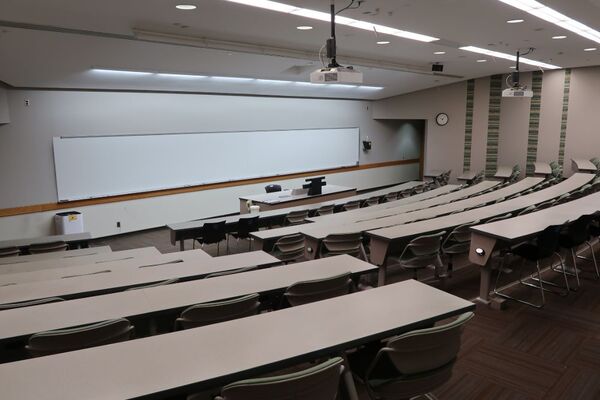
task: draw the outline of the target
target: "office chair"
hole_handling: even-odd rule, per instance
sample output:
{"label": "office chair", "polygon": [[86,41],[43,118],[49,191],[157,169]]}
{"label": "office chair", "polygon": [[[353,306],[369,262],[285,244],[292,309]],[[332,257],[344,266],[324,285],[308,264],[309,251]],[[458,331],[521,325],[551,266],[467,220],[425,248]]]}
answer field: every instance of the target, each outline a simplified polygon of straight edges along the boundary
{"label": "office chair", "polygon": [[284,297],[291,306],[297,306],[340,296],[350,293],[353,289],[353,283],[350,272],[349,272],[327,278],[298,282],[288,287],[284,293]]}
{"label": "office chair", "polygon": [[87,325],[78,327],[37,333],[30,337],[26,348],[30,355],[35,357],[82,349],[92,347],[115,343],[128,340],[133,336],[134,328],[127,319],[120,318]]}
{"label": "office chair", "polygon": [[[464,325],[473,318],[474,314],[469,312],[461,315],[453,321],[446,324],[424,329],[417,330],[396,336],[387,340],[384,347],[378,351],[367,369],[364,379],[369,397],[373,400],[402,400],[416,398],[423,396],[428,399],[435,399],[431,392],[449,381],[461,346],[461,338]],[[381,368],[383,361],[387,361],[388,366]],[[382,374],[382,368],[384,376],[376,376]]]}
{"label": "office chair", "polygon": [[439,278],[439,271],[443,265],[441,258],[441,242],[447,232],[443,231],[434,234],[424,235],[411,240],[405,247],[398,259],[396,260],[403,269],[413,271],[413,279],[418,279],[417,270],[424,269],[433,266],[436,278]]}
{"label": "office chair", "polygon": [[[561,226],[550,226],[540,233],[535,240],[518,246],[511,250],[513,254],[521,257],[522,261],[521,267],[519,271],[519,284],[540,290],[541,302],[536,304],[507,294],[506,290],[499,289],[500,278],[504,272],[503,268],[499,269],[496,279],[493,291],[498,296],[515,301],[536,308],[542,308],[545,304],[545,297],[544,292],[548,290],[544,288],[544,283],[548,284],[549,282],[543,280],[541,274],[540,262],[557,255],[561,264],[567,291],[568,294],[569,285],[562,259],[558,253],[559,239]],[[537,275],[537,279],[533,279],[533,274],[529,276],[538,284],[523,281],[523,267],[526,260],[535,264]]]}
{"label": "office chair", "polygon": [[[307,369],[289,374],[262,378],[244,380],[232,383],[223,387],[220,396],[215,397],[215,400],[264,400],[268,399],[287,400],[337,400],[341,375],[344,370],[343,359],[336,357]],[[194,400],[194,398],[188,397],[188,400]]]}
{"label": "office chair", "polygon": [[175,330],[194,328],[212,324],[241,318],[258,314],[260,303],[258,294],[251,294],[227,300],[198,304],[186,308],[175,321]]}
{"label": "office chair", "polygon": [[259,216],[255,217],[247,218],[239,218],[237,225],[237,230],[230,232],[227,238],[227,248],[229,248],[229,236],[232,236],[238,240],[242,239],[248,239],[248,251],[250,251],[252,247],[252,238],[249,233],[255,232],[259,230]]}
{"label": "office chair", "polygon": [[[208,222],[204,223],[201,230],[202,236],[197,238],[194,238],[193,243],[193,248],[195,248],[195,240],[203,246],[205,244],[217,244],[217,256],[219,256],[219,250],[220,242],[226,239],[226,221],[220,221],[218,222]],[[227,250],[228,253],[228,247]]]}

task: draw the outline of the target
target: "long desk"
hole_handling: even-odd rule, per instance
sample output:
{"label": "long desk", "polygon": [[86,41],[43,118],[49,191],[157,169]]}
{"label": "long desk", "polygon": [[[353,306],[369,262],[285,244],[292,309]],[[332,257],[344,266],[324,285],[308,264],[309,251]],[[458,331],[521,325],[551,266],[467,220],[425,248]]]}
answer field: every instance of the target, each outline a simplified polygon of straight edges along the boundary
{"label": "long desk", "polygon": [[345,350],[408,331],[424,327],[443,319],[473,310],[474,304],[416,281],[411,280],[396,284],[278,311],[197,328],[120,343],[0,365],[0,382],[3,400],[41,399],[50,400],[108,399],[115,400],[152,396],[162,398],[207,389],[330,355],[336,355]]}
{"label": "long desk", "polygon": [[534,175],[537,176],[541,176],[546,177],[552,174],[552,170],[551,166],[547,163],[541,162],[534,162]]}
{"label": "long desk", "polygon": [[348,272],[355,276],[374,271],[378,267],[347,255],[342,255],[275,268],[258,270],[208,279],[185,282],[177,284],[122,292],[10,310],[0,312],[0,343],[25,338],[36,332],[72,327],[117,318],[150,317],[156,314],[163,314],[170,311],[174,312],[194,304],[223,300],[254,293],[265,294],[282,291],[295,282],[325,278]]}
{"label": "long desk", "polygon": [[307,225],[305,229],[301,230],[305,237],[306,241],[306,256],[309,260],[318,256],[317,248],[319,249],[322,241],[328,235],[332,233],[357,232],[365,232],[409,223],[419,220],[428,220],[432,219],[453,213],[457,213],[469,208],[481,206],[481,205],[503,199],[504,197],[518,193],[539,183],[544,179],[538,178],[527,178],[517,183],[506,187],[493,192],[450,203],[422,209],[417,211],[407,212],[380,218],[373,218],[364,220],[340,225],[316,224]]}
{"label": "long desk", "polygon": [[465,172],[456,178],[456,179],[460,181],[464,181],[468,183],[469,184],[477,177],[478,173],[474,171],[465,171]]}
{"label": "long desk", "polygon": [[55,258],[23,263],[0,265],[0,283],[8,275],[16,273],[26,273],[41,272],[45,270],[60,269],[72,266],[91,264],[102,265],[107,263],[162,255],[155,247],[147,247],[145,248],[140,248],[120,251],[86,255],[57,259]]}
{"label": "long desk", "polygon": [[[600,211],[600,193],[595,193],[578,199],[546,209],[507,220],[488,224],[479,225],[471,228],[472,232],[469,259],[472,263],[481,266],[480,294],[478,300],[487,304],[490,300],[491,268],[490,264],[491,256],[496,246],[500,243],[512,244],[524,241],[542,231],[550,225],[561,225],[568,221],[572,221],[583,215],[595,214]],[[484,250],[478,253],[477,249]]]}
{"label": "long desk", "polygon": [[504,166],[499,166],[494,176],[494,178],[503,179],[508,179],[512,175],[513,169],[512,167]]}
{"label": "long desk", "polygon": [[50,297],[75,298],[91,296],[123,290],[128,288],[172,279],[187,280],[200,279],[208,274],[252,266],[266,266],[279,264],[280,260],[262,251],[258,251],[208,259],[201,262],[190,261],[179,262],[175,252],[172,264],[166,262],[111,272],[44,281],[38,281],[0,287],[0,304],[27,301]]}
{"label": "long desk", "polygon": [[[312,222],[333,221],[340,223],[344,223],[357,222],[386,217],[428,208],[446,204],[456,202],[471,196],[476,196],[480,193],[494,188],[500,185],[500,181],[484,181],[475,185],[440,196],[415,202],[409,204],[392,207],[393,202],[390,202],[390,207],[382,209],[378,209],[374,210],[370,207],[338,214],[309,218],[308,220]],[[510,185],[503,189],[501,193],[506,193],[499,195],[495,194],[498,190],[491,192],[490,200],[485,201],[493,201],[519,192],[527,189],[542,181],[539,177],[532,180],[522,181],[516,186]],[[466,205],[462,208],[470,207],[481,203],[476,203],[471,205]]]}
{"label": "long desk", "polygon": [[97,247],[92,247],[73,250],[65,252],[51,252],[38,254],[34,254],[0,258],[0,266],[10,264],[18,264],[46,260],[68,258],[73,258],[77,257],[109,253],[112,251],[110,246],[101,246]]}
{"label": "long desk", "polygon": [[315,210],[324,205],[340,205],[349,201],[360,200],[365,200],[370,197],[377,196],[383,197],[388,194],[422,186],[425,182],[417,181],[411,181],[402,184],[350,197],[344,198],[340,200],[281,209],[260,212],[254,214],[226,216],[226,217],[205,219],[172,224],[166,225],[170,231],[170,239],[173,246],[179,241],[181,251],[184,251],[184,240],[191,239],[201,236],[204,223],[209,222],[225,221],[228,231],[234,231],[237,227],[237,223],[241,218],[258,216],[261,221],[269,221],[275,219],[280,219],[289,212],[309,209],[310,210]]}
{"label": "long desk", "polygon": [[261,210],[265,211],[323,202],[348,197],[356,194],[356,188],[351,188],[333,185],[326,185],[322,187],[322,193],[317,195],[300,194],[298,195],[293,194],[292,190],[286,190],[277,192],[260,194],[240,197],[240,214],[248,213],[248,209],[246,205],[247,201],[251,201],[255,205],[259,205]]}
{"label": "long desk", "polygon": [[457,226],[509,213],[514,213],[527,207],[553,199],[561,195],[577,189],[589,182],[595,177],[591,174],[577,173],[566,180],[545,189],[495,204],[463,212],[423,221],[374,230],[366,233],[371,238],[370,247],[370,261],[380,266],[379,275],[379,283],[384,285],[386,273],[386,262],[389,255],[401,252],[408,240],[413,237],[435,232],[449,230]]}
{"label": "long desk", "polygon": [[155,248],[146,248],[142,249],[137,249],[137,254],[132,250],[123,251],[135,256],[124,257],[126,256],[116,257],[111,260],[106,260],[88,263],[87,261],[80,264],[72,264],[69,266],[58,268],[35,270],[28,272],[19,272],[0,275],[0,287],[10,285],[39,281],[45,281],[70,277],[121,272],[128,270],[138,270],[144,266],[163,264],[172,264],[178,262],[193,262],[200,264],[213,258],[208,254],[200,249],[184,251],[184,252],[162,254],[157,251],[150,251],[142,252],[138,250],[155,250]]}
{"label": "long desk", "polygon": [[0,241],[0,248],[4,248],[15,247],[23,249],[27,249],[30,245],[37,244],[44,244],[63,241],[73,248],[85,248],[89,247],[88,241],[93,238],[89,232],[84,233],[60,235],[55,235],[42,237],[8,240]]}
{"label": "long desk", "polygon": [[[281,237],[288,235],[300,233],[307,226],[301,225],[294,225],[281,228],[258,231],[250,234],[255,239],[254,246],[257,249],[261,249],[269,252],[275,241]],[[439,188],[405,198],[390,202],[368,207],[369,211],[380,210],[402,205],[416,203],[419,201],[444,195],[457,190],[459,187],[455,185],[447,185]],[[319,224],[339,225],[339,223],[333,220],[319,220]],[[351,210],[339,214],[353,213],[358,210]]]}
{"label": "long desk", "polygon": [[577,172],[595,172],[597,171],[597,167],[589,160],[585,159],[572,159],[572,162],[573,170]]}

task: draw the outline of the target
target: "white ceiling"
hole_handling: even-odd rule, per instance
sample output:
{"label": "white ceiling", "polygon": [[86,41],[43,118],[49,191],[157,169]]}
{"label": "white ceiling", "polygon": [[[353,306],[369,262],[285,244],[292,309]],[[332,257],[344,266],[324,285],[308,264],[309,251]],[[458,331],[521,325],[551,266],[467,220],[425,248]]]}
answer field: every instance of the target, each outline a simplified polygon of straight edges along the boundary
{"label": "white ceiling", "polygon": [[[458,46],[471,45],[508,53],[520,48],[533,47],[537,49],[529,58],[567,67],[600,65],[600,52],[583,52],[584,48],[599,45],[495,0],[366,0],[359,9],[346,11],[341,15],[440,38],[440,42],[426,43],[381,35],[378,40],[391,40],[391,45],[377,46],[375,33],[342,26],[338,26],[338,50],[340,62],[351,61],[364,73],[364,85],[383,86],[383,91],[352,88],[317,88],[300,85],[250,82],[243,83],[214,80],[161,78],[154,75],[135,77],[93,73],[91,67],[160,72],[234,76],[307,82],[310,71],[319,67],[317,52],[329,35],[328,23],[218,0],[1,0],[0,12],[0,80],[17,87],[34,87],[182,91],[355,98],[382,98],[475,77],[510,71],[511,61],[489,59],[487,63],[477,63],[483,56],[458,50]],[[545,4],[595,29],[600,29],[600,0],[540,0]],[[279,0],[283,3],[328,12],[329,0]],[[449,77],[430,75],[430,64],[437,61],[442,62]],[[183,2],[198,5],[195,11],[179,11],[174,6]],[[524,24],[506,25],[506,19],[525,18]],[[297,25],[313,25],[315,30],[297,31]],[[551,40],[552,35],[568,35],[566,40]],[[345,0],[336,0],[338,9],[349,3]],[[211,38],[207,49],[200,38]],[[152,32],[152,37],[139,35],[139,31]],[[433,52],[442,50],[448,53],[437,57]]]}

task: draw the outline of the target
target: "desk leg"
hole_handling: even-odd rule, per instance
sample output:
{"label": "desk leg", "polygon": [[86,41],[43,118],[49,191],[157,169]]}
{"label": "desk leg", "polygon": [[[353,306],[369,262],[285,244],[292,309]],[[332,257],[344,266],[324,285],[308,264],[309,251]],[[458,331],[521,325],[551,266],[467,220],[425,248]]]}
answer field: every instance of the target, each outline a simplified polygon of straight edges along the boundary
{"label": "desk leg", "polygon": [[380,287],[385,285],[387,272],[387,266],[385,265],[380,265],[378,271],[378,281],[377,286]]}
{"label": "desk leg", "polygon": [[180,242],[180,251],[184,251],[185,247],[184,239],[182,239],[178,242]]}
{"label": "desk leg", "polygon": [[359,398],[350,367],[348,360],[344,352],[341,357],[344,359],[344,368],[343,377],[344,381],[348,394],[348,398],[351,400],[359,400]]}

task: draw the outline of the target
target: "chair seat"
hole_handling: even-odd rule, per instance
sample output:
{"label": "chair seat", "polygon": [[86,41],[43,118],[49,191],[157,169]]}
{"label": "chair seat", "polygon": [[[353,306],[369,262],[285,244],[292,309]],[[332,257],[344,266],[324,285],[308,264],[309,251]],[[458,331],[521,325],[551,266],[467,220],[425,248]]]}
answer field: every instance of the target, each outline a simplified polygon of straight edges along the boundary
{"label": "chair seat", "polygon": [[421,269],[426,268],[430,266],[436,266],[441,267],[437,254],[430,257],[425,258],[421,257],[416,257],[400,261],[399,264],[402,267],[408,269]]}

